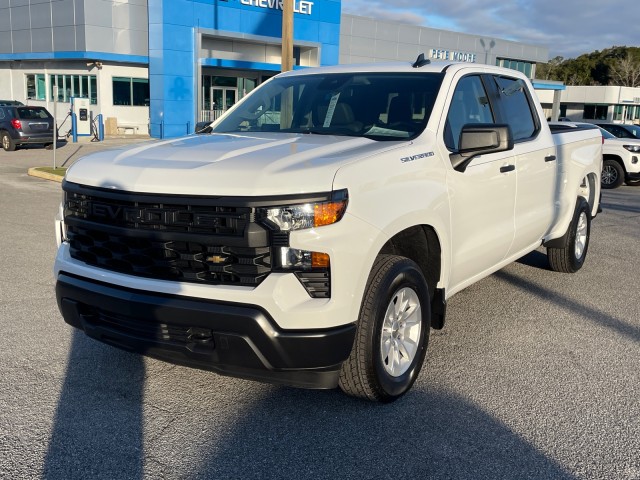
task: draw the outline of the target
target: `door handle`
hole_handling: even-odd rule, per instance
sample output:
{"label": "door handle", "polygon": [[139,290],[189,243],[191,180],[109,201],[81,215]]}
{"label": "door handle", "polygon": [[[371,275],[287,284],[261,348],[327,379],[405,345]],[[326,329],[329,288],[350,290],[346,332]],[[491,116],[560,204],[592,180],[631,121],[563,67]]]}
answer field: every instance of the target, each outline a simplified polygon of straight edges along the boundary
{"label": "door handle", "polygon": [[545,157],[545,162],[549,162],[557,160],[555,155],[549,155]]}
{"label": "door handle", "polygon": [[504,173],[516,170],[515,169],[515,165],[505,165],[507,166],[503,166],[500,168],[500,172],[503,173]]}

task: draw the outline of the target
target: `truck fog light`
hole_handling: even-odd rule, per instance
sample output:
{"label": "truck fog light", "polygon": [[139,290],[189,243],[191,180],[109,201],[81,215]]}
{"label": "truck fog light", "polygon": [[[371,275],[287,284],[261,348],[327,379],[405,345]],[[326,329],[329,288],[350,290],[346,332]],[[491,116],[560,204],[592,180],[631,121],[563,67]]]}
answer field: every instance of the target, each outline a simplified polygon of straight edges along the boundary
{"label": "truck fog light", "polygon": [[280,247],[275,255],[276,259],[276,267],[285,270],[310,270],[316,268],[329,268],[329,255],[321,252],[315,252],[287,247]]}
{"label": "truck fog light", "polygon": [[634,156],[633,155],[631,162],[633,164],[637,164],[638,162],[638,157]]}

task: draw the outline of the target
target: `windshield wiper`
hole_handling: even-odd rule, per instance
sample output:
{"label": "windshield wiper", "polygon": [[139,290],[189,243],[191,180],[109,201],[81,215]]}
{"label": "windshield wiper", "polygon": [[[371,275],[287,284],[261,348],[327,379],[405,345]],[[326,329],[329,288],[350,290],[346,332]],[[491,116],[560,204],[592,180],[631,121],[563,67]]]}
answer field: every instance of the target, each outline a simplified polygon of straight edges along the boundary
{"label": "windshield wiper", "polygon": [[342,128],[306,127],[299,128],[283,129],[279,132],[292,133],[312,134],[323,135],[350,136],[361,136],[361,135],[347,128]]}

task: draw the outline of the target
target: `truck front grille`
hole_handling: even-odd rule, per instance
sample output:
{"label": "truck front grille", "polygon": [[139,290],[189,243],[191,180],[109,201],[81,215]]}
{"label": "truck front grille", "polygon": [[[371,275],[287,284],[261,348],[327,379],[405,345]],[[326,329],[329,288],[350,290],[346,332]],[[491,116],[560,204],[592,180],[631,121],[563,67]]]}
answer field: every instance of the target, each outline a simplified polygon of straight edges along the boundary
{"label": "truck front grille", "polygon": [[71,257],[91,265],[113,271],[154,279],[255,287],[261,283],[272,270],[269,230],[255,222],[254,209],[250,207],[216,204],[217,199],[179,196],[162,196],[112,191],[65,184],[65,197],[64,214]]}
{"label": "truck front grille", "polygon": [[127,237],[126,233],[109,233],[97,228],[85,228],[69,224],[67,231],[67,235],[71,248],[71,256],[88,264],[114,271],[156,279],[250,286],[256,286],[271,272],[270,247],[249,248],[223,246],[204,243],[184,241],[166,241],[148,238]]}

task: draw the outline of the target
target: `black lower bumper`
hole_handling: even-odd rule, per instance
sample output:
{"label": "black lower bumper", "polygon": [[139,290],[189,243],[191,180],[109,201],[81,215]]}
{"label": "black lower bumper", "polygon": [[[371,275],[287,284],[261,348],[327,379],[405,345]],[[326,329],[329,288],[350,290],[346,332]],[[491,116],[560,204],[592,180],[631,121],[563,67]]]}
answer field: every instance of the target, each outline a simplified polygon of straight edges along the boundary
{"label": "black lower bumper", "polygon": [[266,311],[256,306],[224,303],[122,288],[61,273],[56,284],[58,306],[66,322],[98,340],[126,350],[136,352],[173,363],[212,371],[231,376],[307,388],[333,388],[337,386],[340,367],[351,351],[355,334],[355,324],[331,329],[290,331],[280,329]]}
{"label": "black lower bumper", "polygon": [[627,175],[626,180],[635,181],[636,181],[640,180],[640,172],[636,173],[632,173],[627,173]]}

